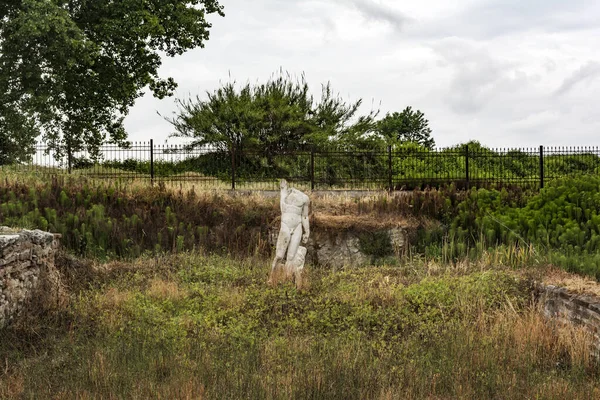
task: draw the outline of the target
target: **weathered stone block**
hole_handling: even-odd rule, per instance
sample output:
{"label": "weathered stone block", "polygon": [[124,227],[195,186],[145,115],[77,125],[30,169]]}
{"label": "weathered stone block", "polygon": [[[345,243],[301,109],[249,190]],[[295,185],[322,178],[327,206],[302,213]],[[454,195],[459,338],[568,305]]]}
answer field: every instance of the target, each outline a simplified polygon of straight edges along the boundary
{"label": "weathered stone block", "polygon": [[45,304],[44,297],[51,292],[58,293],[60,283],[59,282],[58,273],[54,266],[54,254],[58,246],[55,235],[43,231],[17,230],[5,227],[0,227],[0,328],[4,327],[12,321],[23,311],[25,306],[33,299],[38,300],[38,304]]}
{"label": "weathered stone block", "polygon": [[600,310],[600,299],[593,296],[583,295],[579,295],[571,293],[565,288],[561,288],[551,285],[546,286],[536,283],[534,286],[542,305],[544,316],[561,324],[569,324],[582,326],[595,336],[595,342],[590,350],[590,354],[596,357],[599,355],[600,343]]}

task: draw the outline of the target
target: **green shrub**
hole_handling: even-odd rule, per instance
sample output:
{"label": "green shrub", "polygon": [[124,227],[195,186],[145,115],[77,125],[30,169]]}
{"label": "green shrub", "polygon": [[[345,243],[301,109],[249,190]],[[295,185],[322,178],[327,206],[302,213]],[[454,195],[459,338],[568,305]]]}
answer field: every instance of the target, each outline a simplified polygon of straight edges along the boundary
{"label": "green shrub", "polygon": [[388,231],[384,230],[385,231],[365,232],[359,233],[359,248],[362,253],[373,257],[373,259],[380,259],[393,254],[393,248],[390,235]]}
{"label": "green shrub", "polygon": [[[559,251],[563,253],[565,257],[552,258],[560,265],[572,271],[584,273],[600,278],[600,270],[592,260],[594,255],[600,251],[600,177],[585,176],[577,178],[552,180],[543,190],[523,202],[506,191],[480,189],[471,191],[465,200],[458,205],[457,214],[450,225],[443,242],[452,258],[456,259],[466,256],[470,248],[504,245],[525,247],[532,245],[544,253]],[[580,256],[580,261],[575,263],[573,258]]]}
{"label": "green shrub", "polygon": [[[107,186],[90,187],[83,184],[65,184],[55,180],[34,190],[24,185],[14,184],[0,186],[0,223],[5,225],[40,229],[62,234],[61,242],[64,247],[81,256],[105,258],[124,257],[137,257],[145,251],[153,251],[157,248],[180,252],[200,247],[208,251],[225,250],[231,253],[245,254],[251,248],[264,252],[270,250],[263,243],[264,229],[277,214],[275,202],[248,205],[243,202],[232,199],[220,202],[208,197],[195,197],[179,192],[169,192],[154,188],[128,190]],[[215,229],[224,225],[226,229]]]}

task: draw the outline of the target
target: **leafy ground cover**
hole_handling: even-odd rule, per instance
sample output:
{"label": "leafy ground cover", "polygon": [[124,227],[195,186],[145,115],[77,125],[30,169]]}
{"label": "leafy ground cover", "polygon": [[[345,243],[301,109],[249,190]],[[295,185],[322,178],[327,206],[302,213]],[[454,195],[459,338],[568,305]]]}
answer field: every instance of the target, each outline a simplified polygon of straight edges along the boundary
{"label": "leafy ground cover", "polygon": [[590,337],[578,329],[559,329],[544,321],[530,298],[526,277],[513,269],[466,261],[453,264],[426,263],[417,259],[395,266],[368,267],[338,271],[311,268],[306,289],[298,292],[292,285],[266,286],[268,262],[260,257],[236,261],[224,256],[183,253],[101,264],[64,257],[59,260],[68,294],[65,307],[45,315],[32,315],[16,326],[0,333],[0,398],[118,399],[133,398],[269,398],[376,399],[413,398],[588,399],[600,396],[597,365],[589,356]]}
{"label": "leafy ground cover", "polygon": [[[266,285],[270,251],[267,227],[277,223],[277,199],[258,195],[235,196],[159,187],[111,185],[61,180],[42,182],[32,176],[29,181],[5,176],[0,187],[0,223],[59,232],[67,252],[89,259],[75,262],[72,256],[62,256],[59,263],[66,283],[67,304],[53,312],[24,319],[20,324],[0,333],[0,398],[353,398],[507,398],[600,398],[597,363],[589,357],[590,337],[578,329],[560,329],[544,321],[532,300],[526,278],[548,263],[598,279],[600,179],[592,177],[554,181],[539,193],[516,189],[459,191],[452,187],[392,195],[380,194],[363,198],[314,196],[310,224],[317,229],[374,229],[386,221],[403,221],[413,227],[405,257],[393,263],[339,271],[310,268],[309,285],[303,292],[286,285],[273,288]],[[374,235],[376,242],[361,235],[362,246],[386,249],[385,235]],[[587,289],[595,284],[587,279],[576,284]]]}

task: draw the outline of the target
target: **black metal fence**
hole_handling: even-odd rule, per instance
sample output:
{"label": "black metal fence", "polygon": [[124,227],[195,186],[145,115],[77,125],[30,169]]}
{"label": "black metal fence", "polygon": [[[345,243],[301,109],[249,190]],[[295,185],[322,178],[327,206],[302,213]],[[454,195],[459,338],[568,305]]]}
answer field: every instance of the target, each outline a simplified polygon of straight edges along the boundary
{"label": "black metal fence", "polygon": [[279,179],[285,178],[301,188],[316,190],[404,190],[453,184],[460,188],[512,185],[536,188],[543,187],[546,181],[562,177],[600,173],[600,149],[596,147],[548,147],[512,149],[490,149],[478,146],[463,145],[444,149],[429,150],[408,146],[361,150],[353,149],[317,149],[275,154],[258,151],[220,151],[210,148],[190,148],[184,145],[158,145],[151,142],[133,143],[127,148],[110,145],[103,146],[100,159],[93,160],[84,152],[75,153],[68,160],[58,159],[41,144],[30,163],[24,165],[1,166],[0,172],[30,173],[40,177],[63,175],[108,180],[134,180],[151,183],[163,182],[178,183],[188,182],[201,189],[230,189],[277,190]]}

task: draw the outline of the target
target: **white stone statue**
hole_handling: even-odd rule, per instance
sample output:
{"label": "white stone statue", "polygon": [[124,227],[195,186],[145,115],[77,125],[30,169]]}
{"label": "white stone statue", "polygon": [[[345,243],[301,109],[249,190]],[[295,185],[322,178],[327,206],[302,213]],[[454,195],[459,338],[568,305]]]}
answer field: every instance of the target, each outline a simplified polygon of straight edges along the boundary
{"label": "white stone statue", "polygon": [[309,212],[309,197],[305,194],[296,189],[289,187],[286,180],[281,180],[280,185],[281,228],[280,229],[276,246],[276,254],[272,264],[270,283],[273,282],[273,277],[277,272],[279,264],[286,258],[284,269],[286,280],[295,275],[296,285],[299,286],[307,249],[306,247],[300,246],[300,242],[306,244],[308,240],[310,231],[308,214]]}

